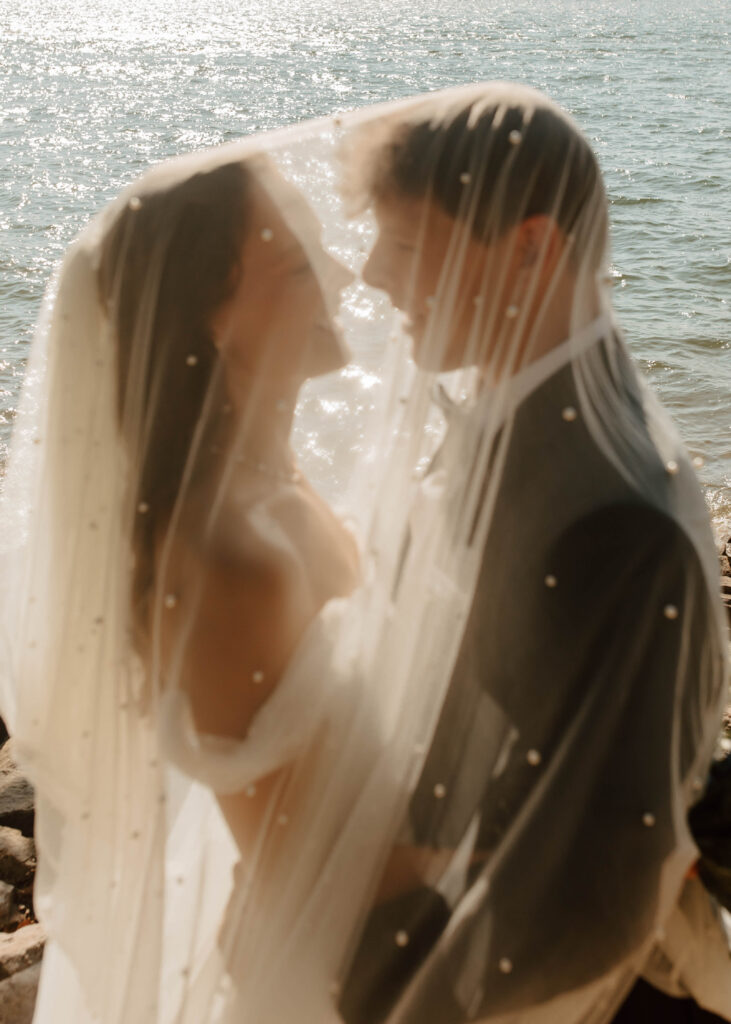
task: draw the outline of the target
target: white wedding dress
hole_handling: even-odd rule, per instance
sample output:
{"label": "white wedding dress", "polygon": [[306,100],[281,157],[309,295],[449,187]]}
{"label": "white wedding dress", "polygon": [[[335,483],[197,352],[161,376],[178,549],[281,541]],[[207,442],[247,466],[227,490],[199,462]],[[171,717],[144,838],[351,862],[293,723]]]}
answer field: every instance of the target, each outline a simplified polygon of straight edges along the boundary
{"label": "white wedding dress", "polygon": [[[243,743],[197,735],[180,694],[169,694],[163,747],[174,764],[213,792],[254,792],[258,781],[277,769],[309,756],[307,788],[286,814],[277,816],[275,827],[286,837],[286,852],[273,867],[253,850],[248,863],[240,860],[233,866],[231,890],[209,962],[199,960],[192,968],[183,1020],[193,1020],[217,999],[206,987],[210,978],[230,980],[217,995],[222,1006],[213,1019],[233,1023],[245,1019],[275,1022],[295,1018],[314,1022],[339,1021],[332,995],[339,965],[340,945],[350,910],[341,887],[346,881],[332,867],[334,847],[347,841],[341,832],[349,813],[369,785],[389,785],[384,765],[374,766],[374,752],[379,749],[376,715],[358,678],[356,659],[363,594],[330,601],[307,629],[275,692],[256,717]],[[332,935],[333,947],[307,942],[315,921],[317,931]],[[350,772],[345,776],[334,773],[345,744],[349,749]]]}
{"label": "white wedding dress", "polygon": [[[170,952],[161,986],[160,1020],[232,1024],[245,1018],[274,1023],[294,1016],[315,1022],[339,1021],[332,996],[339,958],[337,943],[329,952],[321,945],[307,947],[308,920],[330,918],[333,937],[342,933],[342,915],[347,914],[334,877],[328,885],[321,872],[338,840],[350,804],[362,793],[368,772],[372,772],[377,726],[354,668],[354,642],[364,595],[330,601],[306,631],[274,695],[257,716],[245,741],[235,742],[196,733],[183,694],[171,690],[165,695],[161,750],[170,762],[166,777],[171,821],[167,846],[165,948]],[[242,862],[212,794],[255,790],[257,781],[316,747],[322,752],[312,773],[310,792],[293,814],[277,823],[292,851],[304,851],[306,856],[284,859],[270,875],[265,865]],[[38,1020],[51,1019],[61,1001],[68,1019],[83,1024],[98,1019],[86,1008],[84,994],[60,944],[50,942],[45,955],[44,979],[37,1009]],[[361,771],[344,778],[331,777],[339,745],[355,740],[360,746]],[[195,951],[178,942],[181,931],[189,935]],[[257,980],[252,999],[245,982],[250,974]],[[382,766],[376,771],[381,785],[387,779]],[[200,874],[207,877],[202,899]],[[257,898],[249,902],[246,897],[253,887]],[[317,828],[318,843],[312,844],[313,826]],[[206,847],[194,850],[203,835]],[[371,729],[362,723],[370,715]]]}

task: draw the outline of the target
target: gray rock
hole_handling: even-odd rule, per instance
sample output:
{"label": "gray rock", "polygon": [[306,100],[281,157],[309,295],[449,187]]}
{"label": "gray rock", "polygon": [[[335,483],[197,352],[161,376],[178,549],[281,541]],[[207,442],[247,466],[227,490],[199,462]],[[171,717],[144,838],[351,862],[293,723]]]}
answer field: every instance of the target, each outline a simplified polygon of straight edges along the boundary
{"label": "gray rock", "polygon": [[0,880],[0,929],[7,929],[17,924],[21,919],[16,905],[15,890],[13,886]]}
{"label": "gray rock", "polygon": [[34,793],[31,785],[18,768],[13,757],[13,740],[9,739],[0,750],[0,827],[18,828],[25,836],[32,836],[34,823]]}
{"label": "gray rock", "polygon": [[39,923],[20,928],[11,934],[0,934],[0,980],[10,977],[24,971],[41,960],[45,941],[45,933],[43,928]]}
{"label": "gray rock", "polygon": [[4,743],[0,749],[0,784],[6,775],[12,775],[18,771],[17,766],[13,757],[13,749],[14,745],[12,739]]}
{"label": "gray rock", "polygon": [[34,839],[24,836],[19,830],[4,827],[0,827],[0,880],[15,885],[25,885],[30,881],[36,866],[36,856]]}
{"label": "gray rock", "polygon": [[41,968],[40,962],[4,980],[0,980],[0,1024],[31,1024],[36,1000]]}
{"label": "gray rock", "polygon": [[722,599],[725,605],[730,622],[731,622],[731,535],[720,543],[721,583],[721,589]]}

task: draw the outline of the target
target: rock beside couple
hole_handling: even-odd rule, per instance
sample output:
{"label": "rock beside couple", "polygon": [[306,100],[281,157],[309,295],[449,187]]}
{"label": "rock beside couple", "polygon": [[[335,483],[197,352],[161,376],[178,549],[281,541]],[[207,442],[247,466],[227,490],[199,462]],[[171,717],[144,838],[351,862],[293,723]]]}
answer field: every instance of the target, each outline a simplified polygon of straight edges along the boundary
{"label": "rock beside couple", "polygon": [[720,545],[721,573],[721,587],[723,600],[730,620],[731,622],[731,535]]}
{"label": "rock beside couple", "polygon": [[17,767],[13,757],[13,745],[0,719],[0,1024],[30,1024],[33,1015],[45,937],[42,926],[35,921],[32,898],[36,859],[33,831],[34,822],[33,789]]}

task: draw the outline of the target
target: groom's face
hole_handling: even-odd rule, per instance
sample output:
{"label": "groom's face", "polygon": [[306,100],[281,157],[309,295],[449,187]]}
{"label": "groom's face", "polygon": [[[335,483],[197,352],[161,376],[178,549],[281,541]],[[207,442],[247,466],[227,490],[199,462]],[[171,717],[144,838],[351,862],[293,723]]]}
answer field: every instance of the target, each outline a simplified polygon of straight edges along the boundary
{"label": "groom's face", "polygon": [[431,200],[395,194],[375,200],[373,206],[379,233],[363,271],[365,283],[387,292],[394,306],[406,314],[405,329],[412,339],[414,360],[421,368],[439,372],[454,370],[462,366],[486,364],[490,355],[490,339],[483,327],[491,321],[491,312],[508,303],[513,277],[513,248],[510,233],[488,246],[474,238],[467,223],[452,217]]}

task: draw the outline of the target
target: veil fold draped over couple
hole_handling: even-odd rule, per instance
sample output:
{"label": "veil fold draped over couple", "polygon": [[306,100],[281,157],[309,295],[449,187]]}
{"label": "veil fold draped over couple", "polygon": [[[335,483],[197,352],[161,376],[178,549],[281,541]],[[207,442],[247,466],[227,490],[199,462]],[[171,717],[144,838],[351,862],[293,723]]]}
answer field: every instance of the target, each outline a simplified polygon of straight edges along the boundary
{"label": "veil fold draped over couple", "polygon": [[718,909],[691,870],[698,855],[685,818],[702,789],[718,733],[726,679],[726,642],[714,545],[694,469],[668,418],[640,379],[611,310],[607,201],[597,161],[576,124],[547,98],[527,88],[490,82],[353,112],[178,159],[153,169],[95,218],[70,248],[45,300],[27,372],[2,499],[4,563],[2,712],[37,794],[37,911],[49,934],[35,1019],[38,1024],[437,1024],[601,1024],[613,1020],[640,977],[678,1005],[687,998],[731,1020],[728,957]]}

